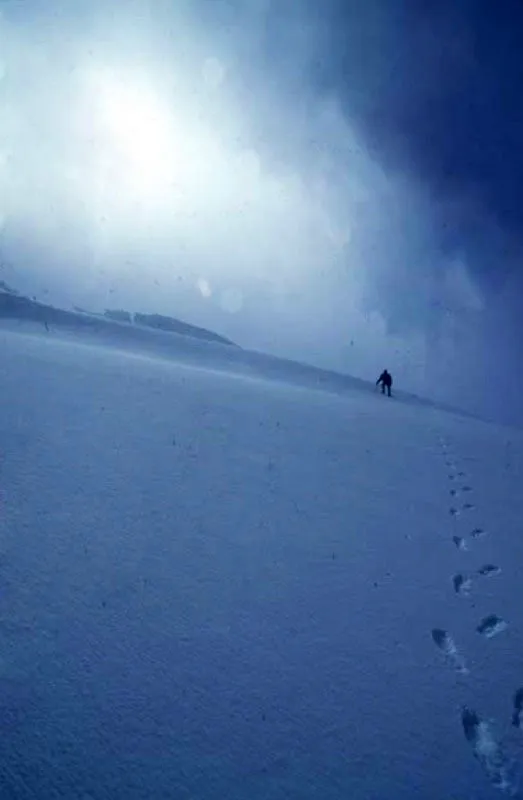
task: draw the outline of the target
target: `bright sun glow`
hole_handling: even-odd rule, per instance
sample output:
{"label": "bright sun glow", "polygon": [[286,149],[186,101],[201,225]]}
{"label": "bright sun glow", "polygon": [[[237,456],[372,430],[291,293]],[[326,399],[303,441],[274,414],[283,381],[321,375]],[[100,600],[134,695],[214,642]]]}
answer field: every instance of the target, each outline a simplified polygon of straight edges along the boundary
{"label": "bright sun glow", "polygon": [[[206,110],[205,96],[186,89],[181,79],[169,87],[152,73],[131,67],[112,68],[91,66],[82,74],[83,90],[79,104],[85,150],[86,200],[96,226],[96,235],[102,249],[120,236],[127,241],[129,231],[160,232],[161,246],[169,250],[171,238],[175,247],[190,248],[220,269],[224,260],[243,274],[248,264],[249,273],[259,278],[269,275],[271,281],[285,281],[287,287],[300,284],[308,267],[325,247],[338,251],[348,243],[347,231],[330,226],[330,216],[310,195],[302,179],[271,174],[257,151],[244,145],[228,119],[224,130]],[[243,305],[243,297],[230,292],[221,298],[222,306],[233,312]],[[219,297],[214,285],[203,279],[197,285],[202,297]],[[215,259],[215,253],[223,251],[224,242],[229,242],[228,258]],[[277,256],[273,250],[272,241],[278,241]]]}
{"label": "bright sun glow", "polygon": [[172,113],[152,89],[129,76],[127,80],[104,71],[97,71],[89,75],[98,119],[96,123],[101,134],[104,147],[108,148],[108,154],[121,171],[120,179],[141,193],[155,192],[176,179],[177,169],[181,170],[184,162],[184,145],[176,129]]}
{"label": "bright sun glow", "polygon": [[176,203],[181,204],[186,213],[193,213],[195,208],[209,206],[234,178],[234,171],[230,170],[229,158],[220,142],[205,126],[193,107],[188,107],[180,96],[165,97],[155,90],[155,82],[130,70],[119,73],[106,69],[91,69],[85,73],[89,112],[89,125],[94,127],[95,156],[94,171],[104,188],[104,197],[112,197],[119,203],[125,198],[130,197],[156,205],[172,206]]}

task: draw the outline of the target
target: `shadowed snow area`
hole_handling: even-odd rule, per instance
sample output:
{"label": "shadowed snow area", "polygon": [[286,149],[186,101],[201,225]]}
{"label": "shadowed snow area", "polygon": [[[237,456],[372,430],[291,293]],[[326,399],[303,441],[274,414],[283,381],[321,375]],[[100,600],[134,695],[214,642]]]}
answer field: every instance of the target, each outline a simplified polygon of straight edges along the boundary
{"label": "shadowed snow area", "polygon": [[[375,384],[355,377],[258,352],[243,349],[213,332],[176,322],[194,332],[183,334],[119,322],[102,316],[61,309],[0,293],[0,330],[13,330],[40,336],[44,328],[48,338],[66,338],[85,343],[97,344],[135,354],[150,355],[205,368],[277,380],[339,393],[356,388],[375,392]],[[454,411],[450,406],[432,401],[395,389],[394,394],[404,401]],[[208,341],[201,341],[201,333],[206,337]]]}
{"label": "shadowed snow area", "polygon": [[523,434],[398,397],[389,399],[348,378],[340,391],[317,391],[323,382],[293,365],[219,345],[180,341],[177,361],[165,356],[173,335],[152,332],[140,352],[102,345],[103,335],[88,338],[11,321],[0,326],[0,775],[2,798],[79,798],[93,800],[223,800],[391,800],[408,798],[477,800],[520,795],[518,772],[523,743],[519,720],[522,673],[522,519]]}

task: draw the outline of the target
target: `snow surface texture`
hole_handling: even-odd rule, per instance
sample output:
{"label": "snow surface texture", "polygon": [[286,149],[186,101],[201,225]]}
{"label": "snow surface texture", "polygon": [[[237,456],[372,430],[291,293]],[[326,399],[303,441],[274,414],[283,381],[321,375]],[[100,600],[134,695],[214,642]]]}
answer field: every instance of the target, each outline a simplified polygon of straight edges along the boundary
{"label": "snow surface texture", "polygon": [[338,395],[283,381],[266,380],[209,369],[209,349],[201,363],[180,363],[53,334],[14,330],[0,328],[0,794],[2,798],[265,800],[336,800],[483,800],[503,796],[520,797],[518,770],[523,758],[522,537],[523,434],[357,388]]}

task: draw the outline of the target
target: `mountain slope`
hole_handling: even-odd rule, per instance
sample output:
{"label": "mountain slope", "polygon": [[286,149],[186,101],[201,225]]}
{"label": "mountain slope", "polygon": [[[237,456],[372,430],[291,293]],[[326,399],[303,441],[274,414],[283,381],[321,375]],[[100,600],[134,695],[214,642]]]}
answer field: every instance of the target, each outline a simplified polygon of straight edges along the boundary
{"label": "mountain slope", "polygon": [[[183,363],[198,364],[202,367],[223,370],[257,378],[276,380],[337,393],[344,393],[357,389],[367,392],[376,390],[375,383],[363,379],[256,351],[249,351],[210,331],[158,315],[134,315],[134,324],[124,321],[125,312],[111,311],[106,312],[109,316],[94,314],[78,308],[73,311],[58,309],[8,293],[0,293],[0,328],[41,335],[43,325],[47,334],[53,337],[74,339],[78,342],[101,345],[134,354],[147,354]],[[395,388],[394,395],[407,402],[470,416],[474,415],[446,404],[421,397]]]}
{"label": "mountain slope", "polygon": [[122,312],[108,310],[103,314],[93,314],[76,308],[72,311],[54,307],[20,295],[0,281],[0,303],[0,318],[30,322],[39,322],[47,327],[52,326],[62,330],[77,330],[82,332],[101,333],[125,336],[125,330],[128,329],[128,338],[133,339],[132,325],[136,325],[140,328],[166,332],[230,346],[234,344],[230,340],[214,332],[164,315]]}
{"label": "mountain slope", "polygon": [[[0,740],[0,772],[5,797],[176,798],[428,798],[492,798],[498,781],[514,788],[510,759],[521,750],[521,731],[513,725],[515,692],[521,686],[521,534],[522,434],[412,403],[348,389],[344,395],[314,391],[289,379],[265,380],[87,345],[56,337],[17,334],[0,329],[1,556],[2,574],[1,680],[6,733]],[[498,632],[484,620],[495,615],[508,626]]]}

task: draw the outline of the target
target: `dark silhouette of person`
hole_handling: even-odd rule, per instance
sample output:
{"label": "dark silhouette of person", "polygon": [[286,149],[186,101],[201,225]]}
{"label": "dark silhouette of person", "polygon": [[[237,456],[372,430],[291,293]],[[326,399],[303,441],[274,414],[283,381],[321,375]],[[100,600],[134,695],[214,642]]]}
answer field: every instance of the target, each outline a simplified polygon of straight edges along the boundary
{"label": "dark silhouette of person", "polygon": [[392,378],[391,374],[385,369],[380,376],[376,382],[376,385],[381,384],[382,388],[382,393],[384,394],[386,389],[389,397],[391,396]]}

